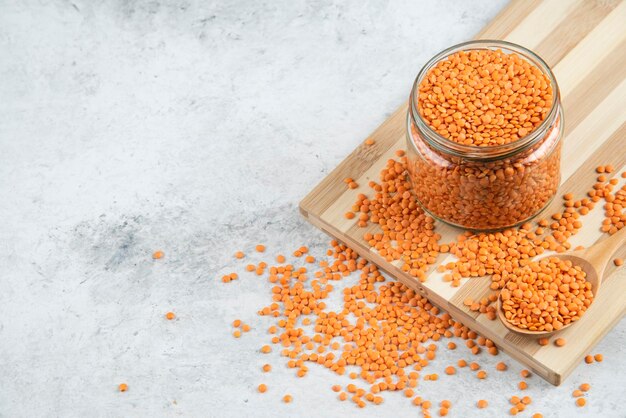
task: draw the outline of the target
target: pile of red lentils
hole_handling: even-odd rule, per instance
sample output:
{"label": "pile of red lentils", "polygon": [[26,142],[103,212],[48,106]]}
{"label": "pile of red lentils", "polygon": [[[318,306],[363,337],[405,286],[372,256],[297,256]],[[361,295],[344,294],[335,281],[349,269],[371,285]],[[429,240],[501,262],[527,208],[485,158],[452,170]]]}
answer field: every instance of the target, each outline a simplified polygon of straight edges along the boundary
{"label": "pile of red lentils", "polygon": [[[273,323],[267,330],[271,342],[258,350],[264,355],[278,350],[297,377],[305,377],[314,363],[339,375],[347,374],[355,382],[344,386],[336,384],[329,387],[341,401],[352,401],[358,408],[384,403],[386,393],[399,391],[428,418],[434,411],[445,417],[453,407],[448,399],[436,403],[419,395],[418,381],[434,381],[440,378],[436,370],[427,371],[444,340],[454,336],[464,339],[473,356],[485,351],[492,355],[500,354],[495,344],[458,322],[402,283],[387,280],[376,266],[359,257],[356,252],[342,243],[332,241],[325,260],[316,260],[305,246],[294,250],[291,256],[301,261],[298,266],[288,262],[284,254],[276,254],[272,263],[245,264],[246,273],[266,278],[270,285],[272,302],[258,310],[259,315],[271,318]],[[525,277],[521,272],[533,268],[532,258],[547,250],[561,252],[570,249],[569,238],[582,227],[580,218],[602,200],[607,217],[601,230],[611,234],[624,227],[624,187],[614,192],[616,182],[602,174],[586,198],[576,199],[570,194],[565,195],[562,210],[545,219],[496,233],[462,234],[453,242],[441,243],[441,236],[435,232],[435,221],[421,210],[415,202],[410,184],[406,177],[406,161],[403,151],[397,151],[397,159],[391,159],[381,173],[379,182],[370,182],[371,195],[360,194],[347,217],[364,227],[374,223],[380,228],[378,233],[364,232],[364,239],[389,261],[402,260],[402,270],[424,282],[435,267],[452,286],[459,286],[464,278],[490,275],[492,294],[480,301],[465,300],[467,307],[495,319],[495,302],[500,290]],[[360,276],[359,280],[344,288],[342,309],[330,310],[325,302],[334,290],[333,283],[351,279],[353,272]],[[454,376],[460,368],[468,367],[481,380],[489,375],[477,362],[460,359],[457,364],[445,367],[443,373]],[[531,397],[513,395],[508,414],[515,415],[531,407]],[[237,338],[251,329],[239,319],[233,319],[233,336]],[[588,384],[584,384],[573,393],[578,406],[584,406]],[[443,252],[456,255],[456,261],[436,266],[438,258]],[[236,272],[222,276],[222,281],[227,283],[240,277]],[[602,355],[585,357],[587,364],[602,360]],[[488,408],[488,400],[477,399],[476,408]],[[346,179],[347,188],[360,187],[353,179]],[[555,338],[553,344],[558,347],[567,344],[563,338]],[[258,391],[264,393],[270,391],[266,384],[259,382]],[[528,387],[527,381],[522,379],[517,386],[521,392]],[[286,403],[294,401],[292,394],[284,394],[281,399]],[[456,350],[456,344],[451,341],[443,345],[449,350]],[[234,257],[243,261],[247,257],[243,252],[237,252]],[[268,363],[262,367],[262,372],[271,372],[272,366]],[[496,369],[503,372],[509,367],[500,362]],[[256,252],[265,253],[265,245],[256,245]],[[542,337],[537,343],[545,346],[550,340]],[[601,167],[597,171],[612,172],[612,167]],[[531,372],[523,371],[522,378],[527,379]],[[560,305],[558,318],[564,319]],[[532,300],[535,294],[523,294]],[[540,313],[552,306],[548,303]]]}
{"label": "pile of red lentils", "polygon": [[458,143],[475,146],[490,146],[507,144],[524,137],[541,124],[551,110],[553,98],[553,90],[549,77],[540,69],[516,53],[506,53],[501,50],[482,49],[459,51],[438,62],[426,75],[419,85],[418,94],[418,112],[439,135]]}

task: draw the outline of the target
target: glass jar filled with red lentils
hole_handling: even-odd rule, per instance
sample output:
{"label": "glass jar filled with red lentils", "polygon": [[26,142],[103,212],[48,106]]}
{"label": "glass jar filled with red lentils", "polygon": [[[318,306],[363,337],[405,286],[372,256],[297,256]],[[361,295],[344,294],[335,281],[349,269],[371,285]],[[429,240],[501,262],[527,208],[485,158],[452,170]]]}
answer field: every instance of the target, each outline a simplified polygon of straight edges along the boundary
{"label": "glass jar filled with red lentils", "polygon": [[411,93],[407,121],[407,154],[408,170],[416,198],[424,210],[436,218],[452,225],[471,230],[496,230],[521,224],[535,216],[545,208],[556,194],[560,181],[560,158],[563,118],[558,86],[551,70],[543,60],[531,51],[518,45],[502,41],[481,40],[468,42],[451,47],[434,56],[418,74]]}

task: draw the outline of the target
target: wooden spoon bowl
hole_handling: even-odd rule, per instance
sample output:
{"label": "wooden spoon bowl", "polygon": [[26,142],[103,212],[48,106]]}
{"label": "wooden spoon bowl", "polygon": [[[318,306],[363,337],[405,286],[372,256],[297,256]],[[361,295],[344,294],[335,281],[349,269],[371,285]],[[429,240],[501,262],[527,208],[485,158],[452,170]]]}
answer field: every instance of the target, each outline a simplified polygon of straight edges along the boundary
{"label": "wooden spoon bowl", "polygon": [[[551,255],[548,257],[555,257],[564,260],[569,260],[574,265],[580,266],[582,270],[586,273],[586,279],[591,285],[595,301],[601,285],[603,273],[607,265],[615,251],[626,242],[626,226],[619,231],[608,238],[586,249],[562,254]],[[574,321],[567,324],[558,330],[546,331],[535,331],[521,328],[511,323],[506,319],[502,305],[501,297],[499,294],[497,302],[497,314],[500,320],[506,328],[517,333],[537,337],[546,337],[564,330],[579,321]]]}

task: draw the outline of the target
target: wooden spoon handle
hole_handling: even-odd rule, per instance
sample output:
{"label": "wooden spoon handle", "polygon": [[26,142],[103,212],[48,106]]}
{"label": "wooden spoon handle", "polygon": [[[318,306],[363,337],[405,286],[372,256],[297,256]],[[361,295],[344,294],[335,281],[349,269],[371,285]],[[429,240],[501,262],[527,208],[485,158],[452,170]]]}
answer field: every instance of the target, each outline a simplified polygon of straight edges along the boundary
{"label": "wooden spoon handle", "polygon": [[590,263],[594,265],[599,272],[602,272],[612,257],[616,250],[626,243],[626,227],[623,228],[611,236],[605,239],[598,244],[594,245],[585,251],[585,257]]}

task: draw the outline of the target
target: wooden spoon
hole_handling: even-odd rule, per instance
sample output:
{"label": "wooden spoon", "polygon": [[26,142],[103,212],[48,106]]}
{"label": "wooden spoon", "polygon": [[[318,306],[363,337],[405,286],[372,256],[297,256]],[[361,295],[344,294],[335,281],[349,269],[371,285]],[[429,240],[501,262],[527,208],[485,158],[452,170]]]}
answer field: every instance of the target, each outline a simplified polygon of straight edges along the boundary
{"label": "wooden spoon", "polygon": [[[586,274],[586,280],[591,283],[594,300],[597,298],[599,288],[601,284],[604,271],[616,250],[626,242],[626,227],[623,227],[620,231],[592,246],[586,249],[560,254],[551,255],[549,256],[571,261],[573,265],[579,265]],[[501,297],[499,296],[497,302],[497,310],[498,316],[506,328],[517,333],[539,337],[551,335],[564,329],[579,321],[571,322],[558,330],[548,331],[533,331],[517,327],[509,322],[506,318],[503,311]]]}

